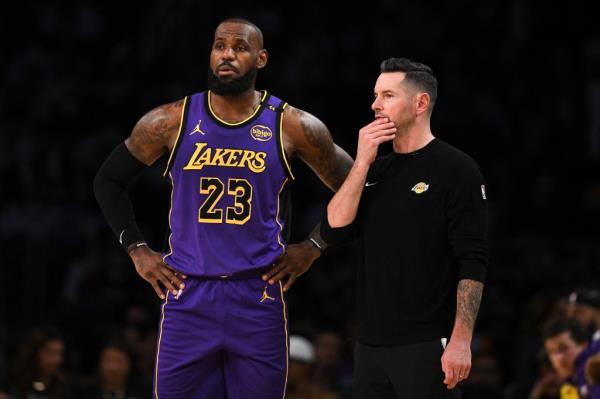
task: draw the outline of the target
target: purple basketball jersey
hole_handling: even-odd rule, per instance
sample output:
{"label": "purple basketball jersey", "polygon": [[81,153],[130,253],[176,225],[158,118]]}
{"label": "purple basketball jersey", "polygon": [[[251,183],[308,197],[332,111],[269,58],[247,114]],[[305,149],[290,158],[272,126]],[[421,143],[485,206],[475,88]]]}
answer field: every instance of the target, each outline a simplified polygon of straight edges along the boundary
{"label": "purple basketball jersey", "polygon": [[281,215],[280,195],[289,181],[293,178],[282,144],[282,111],[288,105],[281,100],[264,92],[260,104],[252,115],[245,120],[234,124],[228,123],[218,118],[211,109],[210,100],[211,92],[207,91],[186,97],[179,134],[169,160],[165,174],[169,175],[172,185],[171,206],[169,217],[170,234],[168,251],[164,254],[164,261],[182,273],[193,276],[230,276],[237,273],[271,265],[284,252],[286,244],[282,236],[284,225]]}

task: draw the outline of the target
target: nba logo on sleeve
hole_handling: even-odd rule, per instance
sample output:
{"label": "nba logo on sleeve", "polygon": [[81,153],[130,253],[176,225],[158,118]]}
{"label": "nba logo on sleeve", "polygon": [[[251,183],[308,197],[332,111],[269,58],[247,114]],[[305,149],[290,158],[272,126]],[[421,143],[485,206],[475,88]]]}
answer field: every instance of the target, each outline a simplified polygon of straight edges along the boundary
{"label": "nba logo on sleeve", "polygon": [[485,201],[487,198],[486,199],[485,185],[481,185],[481,189],[482,197]]}

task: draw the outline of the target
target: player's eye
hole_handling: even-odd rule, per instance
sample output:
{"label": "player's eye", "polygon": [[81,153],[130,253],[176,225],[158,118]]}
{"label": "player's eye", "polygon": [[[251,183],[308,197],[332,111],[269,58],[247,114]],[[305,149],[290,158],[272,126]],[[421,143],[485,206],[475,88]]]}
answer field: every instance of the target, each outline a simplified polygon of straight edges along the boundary
{"label": "player's eye", "polygon": [[240,52],[246,51],[246,47],[244,46],[237,46],[236,50]]}

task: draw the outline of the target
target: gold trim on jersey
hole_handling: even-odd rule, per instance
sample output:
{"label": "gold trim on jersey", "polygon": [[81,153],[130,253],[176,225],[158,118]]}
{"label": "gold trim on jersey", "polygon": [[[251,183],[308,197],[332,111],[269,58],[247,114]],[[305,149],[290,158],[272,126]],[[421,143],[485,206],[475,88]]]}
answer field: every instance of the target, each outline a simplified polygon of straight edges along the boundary
{"label": "gold trim on jersey", "polygon": [[279,214],[280,210],[281,194],[285,186],[289,179],[287,178],[286,178],[283,183],[278,193],[277,198],[277,204],[276,221],[280,229],[280,230],[277,236],[278,242],[281,247],[282,247],[282,256],[285,252],[285,245],[283,244],[281,236],[283,232],[283,227],[279,220],[280,218]]}
{"label": "gold trim on jersey", "polygon": [[285,108],[288,106],[288,103],[285,103],[282,108],[279,124],[280,124],[279,129],[279,140],[281,148],[281,155],[283,159],[287,171],[292,179],[293,180],[295,180],[295,176],[293,174],[289,163],[287,157],[285,150],[283,138],[283,117]]}
{"label": "gold trim on jersey", "polygon": [[171,181],[171,187],[172,185],[171,192],[169,210],[168,220],[169,230],[169,236],[168,240],[169,246],[169,252],[165,255],[163,257],[163,262],[167,263],[166,262],[166,258],[172,254],[173,250],[171,242],[172,234],[171,220],[171,216],[173,205],[174,185],[174,181],[171,172],[169,172],[169,176]]}
{"label": "gold trim on jersey", "polygon": [[284,297],[283,287],[281,281],[279,281],[281,300],[283,305],[284,327],[285,334],[286,354],[286,369],[285,374],[286,372],[283,394],[282,399],[284,398],[287,386],[289,366],[289,346],[288,341],[289,343],[288,330],[288,322],[286,314],[286,303]]}
{"label": "gold trim on jersey", "polygon": [[220,122],[228,126],[237,126],[242,124],[253,118],[260,110],[265,99],[267,95],[267,91],[265,89],[260,102],[252,114],[248,117],[241,121],[233,123],[225,121],[216,115],[216,114],[212,108],[211,101],[211,93],[212,93],[209,89],[207,92],[208,99],[207,100],[209,112],[210,112],[212,116]]}
{"label": "gold trim on jersey", "polygon": [[163,326],[165,314],[165,307],[168,302],[168,297],[169,293],[168,289],[165,297],[165,301],[162,306],[161,313],[161,317],[157,347],[157,350],[155,366],[155,374],[154,393],[155,399],[159,399],[158,392],[158,374],[159,362],[160,348],[163,330]]}
{"label": "gold trim on jersey", "polygon": [[180,124],[179,128],[173,147],[170,152],[165,171],[163,172],[163,176],[166,176],[170,168],[173,157],[179,143],[180,136],[182,132],[184,129],[183,123],[186,110],[187,100],[188,102],[188,96],[185,96],[180,119]]}

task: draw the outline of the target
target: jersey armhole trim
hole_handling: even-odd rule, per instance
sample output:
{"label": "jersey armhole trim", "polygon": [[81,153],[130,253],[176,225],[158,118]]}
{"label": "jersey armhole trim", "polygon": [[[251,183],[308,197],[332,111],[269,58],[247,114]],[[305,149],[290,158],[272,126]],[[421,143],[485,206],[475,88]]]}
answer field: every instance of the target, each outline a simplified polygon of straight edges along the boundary
{"label": "jersey armhole trim", "polygon": [[178,132],[174,146],[170,153],[165,170],[163,173],[163,177],[166,177],[170,171],[175,158],[175,155],[182,139],[182,132],[186,125],[187,121],[187,117],[189,106],[188,95],[184,99],[184,103],[181,115],[180,124]]}
{"label": "jersey armhole trim", "polygon": [[277,108],[277,118],[276,125],[278,130],[276,136],[278,143],[277,147],[279,155],[286,173],[291,180],[295,180],[295,177],[292,172],[291,167],[286,155],[284,146],[283,135],[283,113],[285,109],[288,105],[288,103],[284,103]]}

